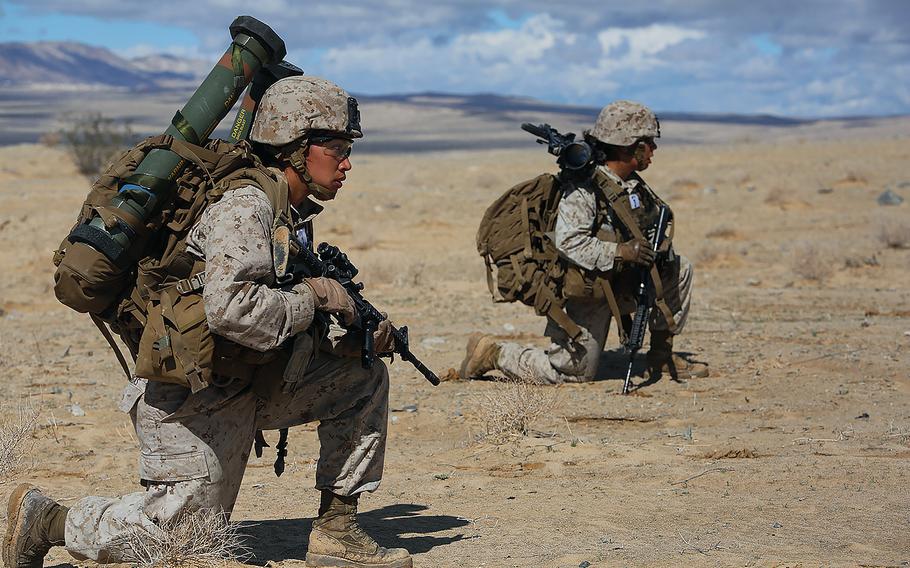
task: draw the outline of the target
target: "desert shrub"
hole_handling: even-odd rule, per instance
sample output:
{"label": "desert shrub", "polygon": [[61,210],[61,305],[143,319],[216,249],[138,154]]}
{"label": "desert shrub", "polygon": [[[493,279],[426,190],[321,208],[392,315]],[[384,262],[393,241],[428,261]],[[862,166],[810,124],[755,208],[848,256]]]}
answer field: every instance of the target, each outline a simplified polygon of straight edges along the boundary
{"label": "desert shrub", "polygon": [[794,249],[791,266],[794,273],[800,277],[810,281],[821,282],[831,277],[837,265],[837,260],[832,252],[813,243],[805,243],[798,246]]}
{"label": "desert shrub", "polygon": [[118,121],[105,117],[99,113],[88,113],[71,117],[60,133],[73,160],[79,172],[86,176],[91,177],[98,175],[117,153],[132,145],[135,141],[135,136],[128,122]]}
{"label": "desert shrub", "polygon": [[37,426],[39,412],[29,404],[20,406],[13,415],[0,419],[0,481],[4,480],[22,463],[32,444],[32,435]]}
{"label": "desert shrub", "polygon": [[880,242],[890,248],[901,249],[910,248],[910,223],[895,221],[891,221],[883,223],[880,229],[878,237]]}
{"label": "desert shrub", "polygon": [[168,568],[187,567],[206,568],[226,565],[231,562],[242,562],[250,558],[251,554],[243,541],[244,536],[238,530],[238,525],[230,523],[225,513],[218,510],[204,509],[197,512],[180,516],[174,520],[162,524],[159,529],[151,532],[137,526],[131,528],[127,533],[125,544],[133,551],[141,567],[161,567]]}
{"label": "desert shrub", "polygon": [[495,389],[480,396],[478,402],[484,430],[477,436],[478,440],[484,440],[496,443],[502,443],[513,437],[528,435],[533,422],[548,412],[555,405],[557,392],[553,386],[535,384],[520,380],[503,380]]}

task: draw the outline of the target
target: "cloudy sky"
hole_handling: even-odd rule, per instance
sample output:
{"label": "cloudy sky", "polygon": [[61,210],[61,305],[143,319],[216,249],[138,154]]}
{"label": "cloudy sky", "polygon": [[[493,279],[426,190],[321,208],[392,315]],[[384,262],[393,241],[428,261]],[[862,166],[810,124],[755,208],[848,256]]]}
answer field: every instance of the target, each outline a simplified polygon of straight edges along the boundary
{"label": "cloudy sky", "polygon": [[306,1],[284,0],[157,0],[151,3],[114,0],[0,0],[0,41],[74,40],[108,47],[125,56],[162,52],[214,60],[231,40],[226,28],[237,14],[250,14],[270,24],[288,44],[288,60],[303,67],[308,73],[329,77],[351,91],[372,94],[421,92],[492,93],[527,96],[553,101],[599,106],[615,98],[636,99],[662,111],[768,113],[799,117],[910,114],[910,0],[649,0],[642,2],[583,0],[558,4],[549,0],[469,0],[437,2],[422,0]]}

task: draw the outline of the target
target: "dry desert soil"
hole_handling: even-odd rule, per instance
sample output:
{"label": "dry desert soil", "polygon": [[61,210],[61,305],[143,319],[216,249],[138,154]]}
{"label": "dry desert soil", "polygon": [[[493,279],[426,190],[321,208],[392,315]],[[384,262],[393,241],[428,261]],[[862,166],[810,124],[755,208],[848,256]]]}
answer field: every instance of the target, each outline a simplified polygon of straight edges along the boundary
{"label": "dry desert soil", "polygon": [[[774,135],[762,127],[723,136],[719,126],[689,132],[707,143],[662,145],[645,177],[672,204],[677,218],[677,249],[695,263],[696,277],[691,316],[678,348],[711,365],[711,377],[680,383],[664,378],[621,397],[625,357],[612,336],[595,383],[541,388],[487,381],[451,381],[434,388],[401,361],[392,364],[391,408],[385,477],[380,490],[362,500],[362,523],[383,545],[407,547],[419,567],[740,566],[910,566],[910,222],[910,203],[881,207],[876,199],[887,187],[910,201],[910,122],[902,118],[881,128],[815,127]],[[88,185],[62,148],[20,145],[0,147],[0,401],[5,434],[25,406],[37,411],[37,426],[12,451],[22,462],[3,476],[0,498],[26,479],[68,505],[89,494],[113,496],[137,489],[136,446],[128,416],[115,408],[125,378],[105,342],[87,317],[68,310],[53,298],[51,252],[68,230]],[[507,187],[555,166],[551,158],[529,139],[525,148],[355,155],[349,181],[316,225],[317,238],[340,245],[360,268],[370,300],[412,331],[414,351],[441,375],[459,364],[468,334],[477,330],[539,345],[544,322],[524,306],[491,303],[473,238],[484,208]],[[318,447],[314,424],[291,429],[288,469],[279,480],[272,473],[273,453],[251,461],[234,514],[252,552],[251,565],[302,566],[318,496],[312,485]],[[504,412],[528,419],[526,431],[492,435]],[[59,547],[46,558],[47,566],[76,563]]]}

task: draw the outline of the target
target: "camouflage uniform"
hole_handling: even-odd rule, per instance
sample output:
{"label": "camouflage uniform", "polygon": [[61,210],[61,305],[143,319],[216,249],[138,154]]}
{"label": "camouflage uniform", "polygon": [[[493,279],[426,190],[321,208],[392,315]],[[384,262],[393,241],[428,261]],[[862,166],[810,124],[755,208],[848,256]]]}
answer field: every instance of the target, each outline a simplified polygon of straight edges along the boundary
{"label": "camouflage uniform", "polygon": [[297,334],[292,357],[299,387],[293,393],[282,393],[279,387],[286,375],[283,365],[267,365],[255,379],[257,388],[245,383],[222,388],[211,386],[193,395],[183,386],[137,379],[125,389],[121,407],[130,412],[140,444],[139,471],[145,490],[117,498],[85,497],[73,506],[66,518],[66,548],[76,556],[102,562],[134,562],[132,551],[124,545],[124,535],[137,526],[150,531],[179,514],[213,506],[232,511],[257,429],[277,429],[319,420],[320,458],[317,465],[316,486],[344,496],[377,489],[380,482],[385,451],[389,376],[382,361],[369,370],[362,369],[359,359],[338,357],[329,349],[313,350],[313,298],[305,285],[287,289],[273,289],[271,230],[273,214],[264,193],[252,186],[228,192],[221,201],[207,209],[188,240],[189,249],[206,259],[204,298],[211,328],[228,339],[257,350],[271,350]]}
{"label": "camouflage uniform", "polygon": [[[570,299],[564,308],[571,319],[582,328],[582,335],[574,341],[553,320],[548,320],[544,335],[552,341],[546,350],[508,342],[500,343],[496,367],[510,377],[528,379],[543,383],[583,382],[594,379],[607,336],[612,317],[610,309],[603,300]],[[594,227],[597,204],[593,188],[584,182],[566,188],[558,208],[554,239],[559,253],[570,262],[586,269],[606,272],[613,269],[618,243],[597,238],[596,233],[612,234],[616,221],[609,213],[603,227]],[[678,333],[684,326],[688,316],[692,278],[692,266],[685,257],[676,255],[659,267],[666,300],[673,314]],[[635,176],[624,182],[605,166],[597,166],[629,194],[642,194],[644,181]],[[634,290],[626,286],[614,289],[621,313],[633,313],[635,308]],[[659,310],[652,310],[650,326],[652,330],[667,330],[667,324]]]}

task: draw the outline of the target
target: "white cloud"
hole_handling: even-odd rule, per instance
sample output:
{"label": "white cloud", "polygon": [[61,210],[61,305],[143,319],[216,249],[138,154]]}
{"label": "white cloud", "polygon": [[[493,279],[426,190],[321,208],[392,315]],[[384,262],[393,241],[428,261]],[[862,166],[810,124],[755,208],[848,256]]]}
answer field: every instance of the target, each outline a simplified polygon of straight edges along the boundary
{"label": "white cloud", "polygon": [[676,45],[690,39],[700,39],[706,36],[705,32],[693,29],[688,29],[673,25],[654,24],[646,27],[622,29],[613,27],[603,30],[597,34],[597,39],[603,52],[604,57],[614,62],[615,67],[648,66],[660,65],[660,59],[655,57],[669,47]]}

